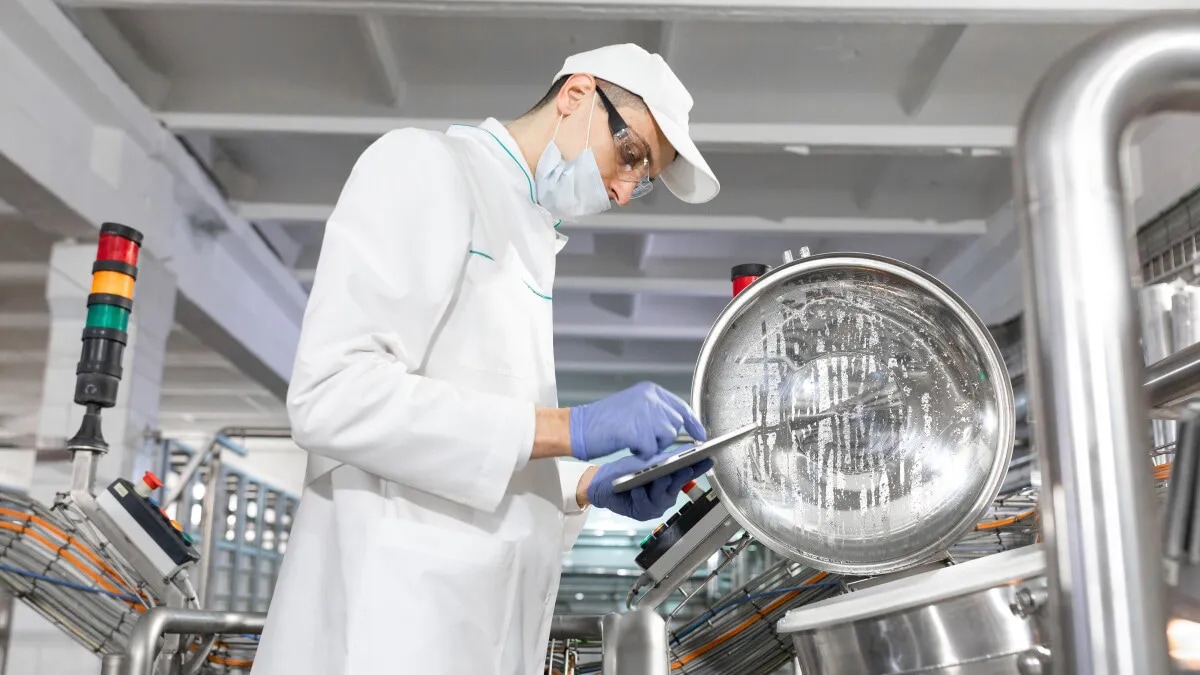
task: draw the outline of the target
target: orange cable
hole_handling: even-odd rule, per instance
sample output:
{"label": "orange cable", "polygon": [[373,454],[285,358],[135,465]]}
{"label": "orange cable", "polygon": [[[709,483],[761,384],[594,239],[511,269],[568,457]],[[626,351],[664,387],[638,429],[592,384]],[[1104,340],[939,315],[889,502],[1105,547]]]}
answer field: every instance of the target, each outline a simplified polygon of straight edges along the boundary
{"label": "orange cable", "polygon": [[210,655],[207,660],[218,665],[224,666],[228,668],[247,668],[253,666],[254,662],[253,660],[237,659],[228,659],[214,655]]}
{"label": "orange cable", "polygon": [[[812,589],[801,589],[788,592],[762,609],[739,625],[708,643],[681,658],[672,664],[672,670],[676,670],[705,654],[735,637],[753,624],[806,590]],[[800,585],[808,586],[819,582],[827,576],[828,572],[820,572]]]}
{"label": "orange cable", "polygon": [[[94,553],[72,536],[67,535],[64,531],[53,524],[35,515],[24,513],[6,508],[0,506],[0,515],[7,515],[15,519],[33,522],[45,528],[63,540],[67,546],[75,548],[109,575],[114,582],[124,586],[124,582],[120,580],[120,575]],[[137,590],[126,587],[127,592]]]}
{"label": "orange cable", "polygon": [[998,520],[978,524],[975,529],[977,531],[994,529],[1013,524],[1030,516],[1038,510],[1034,508],[1010,517]]}
{"label": "orange cable", "polygon": [[[40,534],[26,527],[20,527],[11,523],[0,522],[0,529],[12,531],[28,535],[35,540],[58,552],[63,558],[69,562],[78,570],[90,578],[106,590],[119,596],[124,594],[94,572],[89,569],[77,558],[60,546],[56,546]],[[138,603],[126,600],[125,601],[139,611],[144,611],[143,607]]]}

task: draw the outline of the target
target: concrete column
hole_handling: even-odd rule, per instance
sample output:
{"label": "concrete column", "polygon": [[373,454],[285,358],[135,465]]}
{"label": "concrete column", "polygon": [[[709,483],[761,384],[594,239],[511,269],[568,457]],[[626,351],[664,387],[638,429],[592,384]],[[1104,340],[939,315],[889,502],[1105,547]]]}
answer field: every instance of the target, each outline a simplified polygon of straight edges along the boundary
{"label": "concrete column", "polygon": [[[175,276],[143,249],[138,266],[139,270],[123,363],[123,371],[116,406],[103,412],[103,434],[110,447],[109,453],[99,464],[98,485],[103,485],[118,476],[134,477],[153,467],[152,444],[145,441],[146,432],[157,427],[160,386],[162,382],[167,339],[174,323],[176,289]],[[80,356],[81,336],[85,323],[91,280],[91,268],[96,252],[95,244],[60,243],[52,251],[46,291],[51,317],[42,404],[37,435],[40,447],[62,447],[78,430],[84,409],[73,401],[76,367]]]}

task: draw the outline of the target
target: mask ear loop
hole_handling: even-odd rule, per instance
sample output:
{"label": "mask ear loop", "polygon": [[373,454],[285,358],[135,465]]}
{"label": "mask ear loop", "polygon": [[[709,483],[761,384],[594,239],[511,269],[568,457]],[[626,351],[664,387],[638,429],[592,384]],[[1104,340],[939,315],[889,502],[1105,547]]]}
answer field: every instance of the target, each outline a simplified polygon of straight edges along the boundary
{"label": "mask ear loop", "polygon": [[596,92],[594,90],[593,103],[589,110],[589,116],[587,124],[587,133],[585,139],[585,149],[590,148],[590,134],[597,96]]}
{"label": "mask ear loop", "polygon": [[[597,96],[594,91],[593,99],[593,103],[589,111],[589,116],[587,126],[587,133],[585,137],[585,149],[590,148],[590,130],[595,108],[595,104]],[[555,129],[552,136],[551,142],[555,142],[558,131],[564,118],[564,114],[560,113]]]}

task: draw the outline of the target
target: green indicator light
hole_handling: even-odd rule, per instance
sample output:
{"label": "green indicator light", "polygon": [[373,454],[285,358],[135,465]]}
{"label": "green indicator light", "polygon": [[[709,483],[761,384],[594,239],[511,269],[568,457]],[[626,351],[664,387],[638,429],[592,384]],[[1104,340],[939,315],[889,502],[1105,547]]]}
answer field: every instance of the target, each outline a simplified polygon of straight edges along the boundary
{"label": "green indicator light", "polygon": [[187,532],[182,532],[181,535],[186,544],[190,545],[194,543],[193,539]]}
{"label": "green indicator light", "polygon": [[645,545],[649,542],[653,535],[647,535],[646,537],[642,539],[639,545],[641,547],[645,547]]}
{"label": "green indicator light", "polygon": [[113,329],[125,332],[127,328],[130,311],[116,305],[94,304],[89,306],[86,323],[86,327]]}
{"label": "green indicator light", "polygon": [[980,374],[980,380],[982,381],[986,381],[987,377],[986,378],[986,373],[982,372]]}

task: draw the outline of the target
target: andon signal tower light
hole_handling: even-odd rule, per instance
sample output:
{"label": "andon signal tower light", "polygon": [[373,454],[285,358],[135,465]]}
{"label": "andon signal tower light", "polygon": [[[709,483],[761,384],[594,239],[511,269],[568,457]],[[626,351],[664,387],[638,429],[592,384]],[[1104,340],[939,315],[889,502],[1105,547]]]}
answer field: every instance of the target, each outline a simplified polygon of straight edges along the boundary
{"label": "andon signal tower light", "polygon": [[68,443],[68,450],[107,453],[108,446],[101,432],[101,409],[115,406],[122,369],[123,353],[128,340],[128,324],[133,305],[133,294],[138,270],[137,263],[143,236],[137,229],[114,223],[105,223],[101,227],[96,259],[92,267],[92,282],[88,300],[87,320],[82,335],[82,353],[77,366],[74,403],[87,407],[79,431]]}

